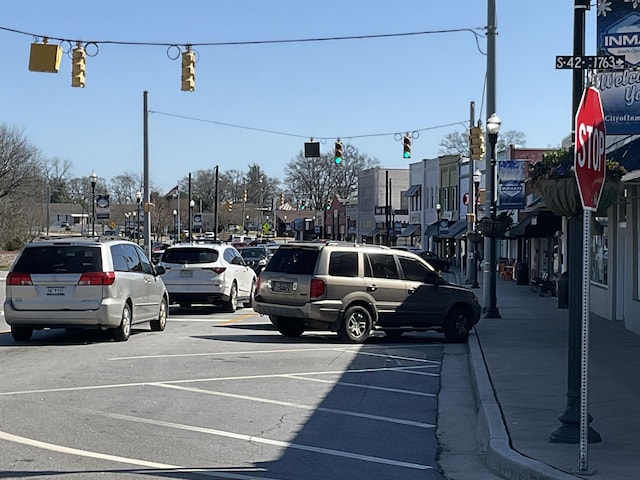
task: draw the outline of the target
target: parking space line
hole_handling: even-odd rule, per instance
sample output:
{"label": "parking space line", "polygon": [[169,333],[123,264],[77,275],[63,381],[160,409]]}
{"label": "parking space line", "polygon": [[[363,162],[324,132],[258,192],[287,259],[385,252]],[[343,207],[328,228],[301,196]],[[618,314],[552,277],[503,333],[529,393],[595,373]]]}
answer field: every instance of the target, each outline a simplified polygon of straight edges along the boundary
{"label": "parking space line", "polygon": [[370,390],[383,391],[392,393],[396,393],[429,397],[436,397],[437,394],[408,390],[362,384],[357,384],[345,382],[326,380],[315,378],[304,377],[303,374],[291,374],[289,375],[282,375],[282,377],[313,382],[323,383],[327,383],[335,385],[359,388]]}
{"label": "parking space line", "polygon": [[[211,468],[203,469],[185,467],[142,460],[79,449],[74,448],[31,439],[0,431],[0,439],[33,447],[65,454],[97,459],[111,461],[123,464],[145,467],[155,470],[170,470],[170,476],[180,473],[197,473],[200,475],[216,478],[223,478],[241,480],[277,480],[275,479],[261,476],[251,475],[251,476],[221,472],[211,471]],[[138,474],[145,473],[137,471]]]}
{"label": "parking space line", "polygon": [[318,453],[369,462],[414,469],[423,470],[428,470],[433,468],[432,466],[389,459],[317,447],[269,439],[248,435],[206,428],[149,419],[113,413],[99,412],[94,412],[103,415],[112,418],[184,430],[219,436],[254,443]]}
{"label": "parking space line", "polygon": [[236,399],[244,400],[261,403],[290,407],[317,412],[322,412],[367,419],[392,423],[427,429],[431,428],[435,428],[435,425],[427,423],[413,421],[390,417],[366,414],[362,413],[343,410],[326,408],[310,405],[297,404],[295,403],[237,394],[191,387],[180,386],[172,384],[154,383],[150,383],[150,385],[165,388],[180,390],[190,392]]}

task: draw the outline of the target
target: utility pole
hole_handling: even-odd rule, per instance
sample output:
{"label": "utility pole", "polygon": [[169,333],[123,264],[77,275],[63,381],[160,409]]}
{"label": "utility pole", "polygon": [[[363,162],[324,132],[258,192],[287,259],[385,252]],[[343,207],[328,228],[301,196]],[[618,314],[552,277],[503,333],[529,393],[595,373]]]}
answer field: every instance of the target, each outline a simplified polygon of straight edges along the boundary
{"label": "utility pole", "polygon": [[[143,193],[144,229],[144,249],[148,257],[151,258],[151,214],[150,187],[149,159],[148,136],[148,92],[144,90],[143,95],[143,145],[143,177],[144,189]],[[139,230],[136,233],[136,243],[138,243]],[[139,210],[137,215],[140,215]]]}
{"label": "utility pole", "polygon": [[[473,216],[475,212],[474,208],[475,202],[475,191],[473,182],[474,162],[471,150],[471,135],[468,136],[469,150],[468,186],[468,195],[467,212],[466,216],[467,220],[466,255],[467,259],[466,266],[466,283],[472,283],[472,275],[471,271],[473,262],[475,262],[474,256],[475,252],[471,250],[471,243],[468,234],[473,231],[474,224],[476,220]],[[469,133],[474,126],[475,120],[475,103],[471,100],[470,105]]]}

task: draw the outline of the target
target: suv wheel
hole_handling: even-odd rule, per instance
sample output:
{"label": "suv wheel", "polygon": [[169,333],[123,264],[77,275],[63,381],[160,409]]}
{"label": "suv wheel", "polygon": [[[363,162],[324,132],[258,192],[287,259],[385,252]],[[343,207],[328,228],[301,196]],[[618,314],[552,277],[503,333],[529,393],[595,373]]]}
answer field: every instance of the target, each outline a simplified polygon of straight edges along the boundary
{"label": "suv wheel", "polygon": [[161,302],[158,317],[157,319],[150,322],[150,327],[152,331],[162,331],[166,328],[167,314],[167,304],[166,299],[163,298]]}
{"label": "suv wheel", "polygon": [[33,329],[29,327],[12,326],[11,329],[12,336],[15,341],[28,341],[32,337]]}
{"label": "suv wheel", "polygon": [[252,306],[252,301],[255,291],[255,281],[252,281],[251,287],[249,293],[249,299],[245,302],[243,303],[243,307],[247,308],[251,308]]}
{"label": "suv wheel", "polygon": [[447,341],[451,343],[464,343],[468,341],[470,321],[466,312],[462,307],[454,307],[445,320],[443,327],[444,334]]}
{"label": "suv wheel", "polygon": [[113,331],[113,336],[116,341],[128,341],[131,331],[131,323],[132,317],[130,304],[126,303],[123,309],[120,326],[115,328]]}
{"label": "suv wheel", "polygon": [[304,332],[304,325],[302,320],[300,319],[284,317],[277,317],[275,324],[278,330],[283,336],[290,337],[300,337]]}
{"label": "suv wheel", "polygon": [[232,313],[236,311],[237,307],[237,287],[235,283],[233,283],[230,292],[229,297],[229,301],[225,302],[223,306],[225,312]]}
{"label": "suv wheel", "polygon": [[372,319],[371,315],[367,309],[361,306],[355,306],[351,307],[346,311],[343,322],[338,332],[339,337],[341,340],[353,343],[363,343],[369,336],[372,326]]}

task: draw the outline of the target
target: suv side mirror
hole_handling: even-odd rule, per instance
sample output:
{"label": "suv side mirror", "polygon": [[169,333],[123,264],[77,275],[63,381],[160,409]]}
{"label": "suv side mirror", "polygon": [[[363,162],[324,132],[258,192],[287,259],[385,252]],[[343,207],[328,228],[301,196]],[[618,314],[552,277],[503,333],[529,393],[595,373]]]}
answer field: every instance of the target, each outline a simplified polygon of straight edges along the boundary
{"label": "suv side mirror", "polygon": [[425,283],[430,284],[436,285],[436,286],[440,284],[440,277],[437,272],[428,272],[425,279]]}
{"label": "suv side mirror", "polygon": [[155,265],[155,271],[156,275],[162,275],[166,273],[166,270],[164,266],[160,265]]}

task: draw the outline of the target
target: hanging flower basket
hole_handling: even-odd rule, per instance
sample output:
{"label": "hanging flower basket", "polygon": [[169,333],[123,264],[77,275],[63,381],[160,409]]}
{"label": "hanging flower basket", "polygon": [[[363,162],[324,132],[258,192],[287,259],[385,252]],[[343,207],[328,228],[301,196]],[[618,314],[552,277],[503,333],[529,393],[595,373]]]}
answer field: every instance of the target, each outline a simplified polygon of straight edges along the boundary
{"label": "hanging flower basket", "polygon": [[[583,210],[578,186],[575,177],[563,177],[565,178],[547,179],[539,179],[533,184],[533,188],[539,193],[546,206],[555,214],[569,217],[581,215]],[[622,183],[606,180],[600,198],[596,215],[601,216],[605,216],[609,207],[616,201],[622,189]]]}
{"label": "hanging flower basket", "polygon": [[480,243],[482,239],[482,235],[481,233],[476,231],[472,231],[467,234],[467,237],[470,242],[475,244]]}
{"label": "hanging flower basket", "polygon": [[485,237],[495,238],[502,237],[510,225],[500,219],[484,218],[478,222],[479,229]]}

